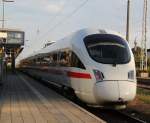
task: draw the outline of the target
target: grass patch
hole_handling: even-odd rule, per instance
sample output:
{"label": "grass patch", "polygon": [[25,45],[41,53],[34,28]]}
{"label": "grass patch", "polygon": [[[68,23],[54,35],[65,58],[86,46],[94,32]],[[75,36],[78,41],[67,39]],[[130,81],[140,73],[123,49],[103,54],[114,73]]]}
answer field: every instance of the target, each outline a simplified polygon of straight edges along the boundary
{"label": "grass patch", "polygon": [[137,97],[142,101],[145,103],[150,104],[150,90],[143,89],[139,88],[137,88]]}

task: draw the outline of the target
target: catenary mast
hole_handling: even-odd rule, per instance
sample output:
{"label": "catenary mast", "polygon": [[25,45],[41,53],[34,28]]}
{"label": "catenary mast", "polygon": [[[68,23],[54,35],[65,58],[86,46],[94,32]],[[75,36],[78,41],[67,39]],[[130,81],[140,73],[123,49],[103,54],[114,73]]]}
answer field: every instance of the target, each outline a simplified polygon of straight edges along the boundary
{"label": "catenary mast", "polygon": [[140,69],[143,70],[147,70],[147,18],[148,10],[147,12],[148,8],[148,0],[144,0],[143,13],[143,18],[142,29],[142,33],[141,48],[141,58]]}

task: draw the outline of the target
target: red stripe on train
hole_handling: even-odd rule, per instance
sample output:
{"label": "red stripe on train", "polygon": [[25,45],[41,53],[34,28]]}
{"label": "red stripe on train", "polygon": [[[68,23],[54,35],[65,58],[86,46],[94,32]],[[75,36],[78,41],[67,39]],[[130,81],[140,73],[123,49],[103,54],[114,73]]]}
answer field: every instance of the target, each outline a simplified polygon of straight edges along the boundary
{"label": "red stripe on train", "polygon": [[73,72],[67,72],[67,75],[70,77],[74,78],[78,78],[91,79],[91,75],[87,73],[83,73]]}

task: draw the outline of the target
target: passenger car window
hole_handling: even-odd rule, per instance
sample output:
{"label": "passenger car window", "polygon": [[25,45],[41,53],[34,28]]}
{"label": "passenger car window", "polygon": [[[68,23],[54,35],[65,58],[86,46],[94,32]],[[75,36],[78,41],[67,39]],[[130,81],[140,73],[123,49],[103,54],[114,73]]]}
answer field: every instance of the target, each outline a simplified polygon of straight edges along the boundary
{"label": "passenger car window", "polygon": [[78,57],[74,52],[72,52],[71,57],[71,67],[75,67],[85,69],[85,67]]}

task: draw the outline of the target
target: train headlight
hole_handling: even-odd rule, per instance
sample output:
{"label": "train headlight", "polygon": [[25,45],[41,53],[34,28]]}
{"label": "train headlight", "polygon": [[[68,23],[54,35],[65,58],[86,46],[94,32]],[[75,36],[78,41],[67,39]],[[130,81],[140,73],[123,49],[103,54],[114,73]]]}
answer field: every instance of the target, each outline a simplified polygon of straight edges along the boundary
{"label": "train headlight", "polygon": [[128,72],[128,79],[134,80],[134,70],[132,70]]}
{"label": "train headlight", "polygon": [[104,77],[103,73],[98,70],[93,70],[97,83],[98,82],[102,81],[104,78]]}

